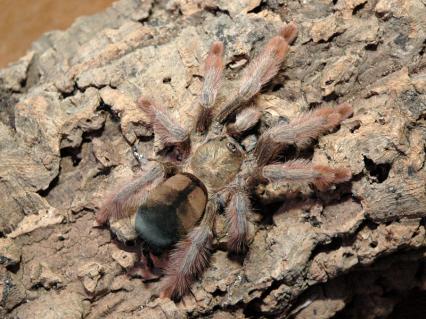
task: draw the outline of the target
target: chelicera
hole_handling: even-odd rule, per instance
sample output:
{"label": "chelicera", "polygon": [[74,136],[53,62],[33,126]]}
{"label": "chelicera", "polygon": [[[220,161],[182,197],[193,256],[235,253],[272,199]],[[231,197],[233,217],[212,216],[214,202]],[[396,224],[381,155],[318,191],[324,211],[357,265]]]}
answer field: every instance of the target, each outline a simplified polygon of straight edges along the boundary
{"label": "chelicera", "polygon": [[228,251],[234,254],[242,254],[248,249],[248,231],[247,214],[252,210],[251,198],[255,198],[257,189],[262,185],[292,183],[307,184],[322,191],[327,189],[330,185],[350,180],[351,172],[346,168],[333,168],[303,160],[294,160],[281,163],[276,161],[290,144],[302,148],[321,135],[335,128],[352,114],[352,107],[346,103],[333,107],[322,107],[302,114],[288,123],[278,123],[260,134],[253,149],[245,149],[240,143],[241,137],[249,131],[256,131],[262,113],[249,105],[251,100],[269,80],[276,75],[297,33],[297,26],[291,22],[282,28],[275,37],[269,40],[259,55],[246,67],[240,82],[238,91],[221,106],[216,106],[216,96],[219,89],[224,66],[223,57],[223,44],[217,41],[213,43],[204,63],[204,81],[200,97],[198,119],[191,130],[182,128],[161,105],[156,105],[155,101],[143,98],[138,101],[142,111],[148,115],[155,136],[163,147],[155,159],[144,163],[143,172],[105,199],[96,216],[96,221],[100,224],[130,217],[137,235],[144,243],[146,250],[143,256],[143,277],[147,280],[165,275],[162,296],[177,300],[189,292],[192,282],[201,275],[208,265],[212,242],[215,217],[222,205],[228,222]]}

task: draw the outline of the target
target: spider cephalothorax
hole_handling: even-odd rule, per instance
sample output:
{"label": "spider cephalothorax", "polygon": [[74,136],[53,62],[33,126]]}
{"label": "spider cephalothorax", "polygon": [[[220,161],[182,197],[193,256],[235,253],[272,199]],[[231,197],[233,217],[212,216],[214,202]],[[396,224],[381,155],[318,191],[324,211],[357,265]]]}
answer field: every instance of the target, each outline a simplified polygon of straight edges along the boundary
{"label": "spider cephalothorax", "polygon": [[303,160],[295,160],[282,163],[274,162],[290,144],[302,148],[321,135],[333,129],[352,114],[352,107],[346,103],[333,107],[322,107],[303,114],[288,123],[279,123],[260,134],[254,149],[246,149],[238,143],[247,131],[255,131],[262,113],[252,107],[247,107],[250,101],[270,79],[276,75],[291,43],[297,35],[297,28],[293,22],[285,26],[266,45],[263,50],[247,67],[240,82],[239,89],[220,108],[215,105],[223,69],[223,43],[213,42],[204,64],[204,83],[200,98],[198,118],[193,129],[187,130],[178,125],[161,105],[156,105],[155,101],[144,98],[139,99],[140,108],[150,117],[150,125],[162,147],[156,160],[145,162],[143,172],[105,200],[96,216],[99,224],[128,217],[132,219],[132,226],[148,251],[144,256],[143,278],[150,279],[157,277],[152,272],[166,274],[163,295],[177,300],[187,293],[193,280],[202,273],[207,266],[213,237],[213,228],[215,216],[220,206],[224,206],[228,222],[228,250],[232,253],[242,254],[248,247],[248,226],[246,216],[251,210],[251,198],[255,198],[256,189],[261,185],[272,183],[282,185],[287,183],[308,184],[322,191],[327,189],[331,184],[348,181],[352,176],[347,168],[333,168]]}

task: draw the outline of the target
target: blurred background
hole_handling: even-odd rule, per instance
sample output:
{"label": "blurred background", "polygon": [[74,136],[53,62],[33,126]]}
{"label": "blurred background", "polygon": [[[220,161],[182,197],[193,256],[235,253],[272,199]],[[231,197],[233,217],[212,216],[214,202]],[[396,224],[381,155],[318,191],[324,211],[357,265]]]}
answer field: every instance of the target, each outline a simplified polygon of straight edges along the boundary
{"label": "blurred background", "polygon": [[57,29],[63,30],[69,27],[77,17],[84,15],[90,15],[103,10],[111,5],[116,0],[15,0],[0,0],[0,68],[20,58],[31,47],[31,43],[38,38],[45,32]]}

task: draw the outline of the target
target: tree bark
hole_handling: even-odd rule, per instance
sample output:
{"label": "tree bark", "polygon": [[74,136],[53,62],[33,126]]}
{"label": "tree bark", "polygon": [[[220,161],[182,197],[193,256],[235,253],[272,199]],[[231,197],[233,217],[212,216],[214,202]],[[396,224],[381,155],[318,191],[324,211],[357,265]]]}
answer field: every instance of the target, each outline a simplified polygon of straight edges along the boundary
{"label": "tree bark", "polygon": [[[94,16],[80,18],[67,30],[50,32],[34,43],[31,51],[17,62],[0,71],[0,306],[0,316],[11,318],[242,318],[246,317],[339,318],[419,317],[425,313],[426,285],[426,190],[425,186],[426,88],[426,6],[422,0],[259,1],[153,1],[121,0],[105,11]],[[218,216],[213,254],[210,268],[192,287],[193,294],[178,303],[158,298],[160,282],[145,283],[126,274],[136,260],[136,247],[123,245],[106,229],[93,227],[94,213],[107,192],[140,169],[133,152],[151,157],[154,149],[152,133],[146,126],[148,120],[135,103],[140,96],[151,97],[168,106],[185,128],[194,124],[198,94],[201,90],[202,62],[212,41],[224,41],[226,70],[219,101],[232,93],[241,71],[253,55],[285,22],[296,21],[299,34],[280,72],[252,102],[263,114],[261,127],[293,118],[298,113],[318,106],[349,102],[354,107],[354,116],[299,156],[320,164],[349,167],[353,175],[352,181],[321,193],[310,191],[296,205],[264,202],[254,203],[258,210],[250,216],[252,239],[248,254],[240,261],[230,260],[224,250],[226,240],[223,214]],[[277,190],[267,186],[264,193],[271,195]]]}

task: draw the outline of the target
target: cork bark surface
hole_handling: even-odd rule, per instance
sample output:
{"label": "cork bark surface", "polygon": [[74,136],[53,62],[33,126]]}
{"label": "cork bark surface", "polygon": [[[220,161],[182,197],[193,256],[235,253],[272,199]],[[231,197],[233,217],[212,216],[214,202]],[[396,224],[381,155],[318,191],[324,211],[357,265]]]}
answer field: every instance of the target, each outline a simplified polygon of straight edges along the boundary
{"label": "cork bark surface", "polygon": [[[291,1],[271,0],[217,1],[154,1],[121,0],[105,11],[93,16],[80,18],[67,30],[47,33],[37,41],[26,55],[0,72],[0,316],[6,318],[336,318],[415,318],[426,312],[426,186],[425,148],[426,128],[426,4],[424,0],[347,0]],[[111,187],[132,176],[140,169],[133,151],[149,156],[153,153],[153,141],[146,116],[135,104],[140,95],[160,98],[185,127],[189,127],[196,117],[194,111],[202,84],[201,65],[211,42],[217,39],[224,41],[226,67],[222,98],[233,90],[243,69],[253,56],[284,22],[295,21],[299,27],[299,34],[280,72],[252,102],[261,112],[265,124],[292,119],[297,113],[320,106],[348,102],[353,105],[354,115],[333,132],[322,137],[300,156],[321,164],[350,167],[353,179],[324,193],[310,192],[294,205],[277,200],[265,204],[249,217],[252,227],[252,239],[248,254],[242,260],[231,260],[224,249],[226,240],[223,213],[216,220],[216,239],[210,267],[192,287],[192,294],[178,303],[158,298],[160,282],[145,283],[126,274],[136,260],[135,247],[119,243],[107,228],[94,228],[94,215],[100,202]],[[266,188],[264,194],[273,195],[274,189]]]}

